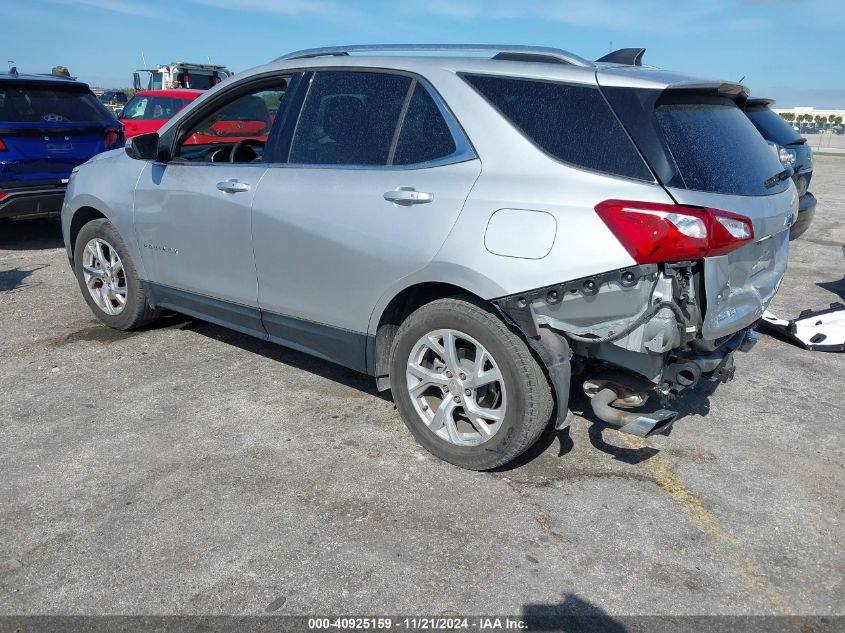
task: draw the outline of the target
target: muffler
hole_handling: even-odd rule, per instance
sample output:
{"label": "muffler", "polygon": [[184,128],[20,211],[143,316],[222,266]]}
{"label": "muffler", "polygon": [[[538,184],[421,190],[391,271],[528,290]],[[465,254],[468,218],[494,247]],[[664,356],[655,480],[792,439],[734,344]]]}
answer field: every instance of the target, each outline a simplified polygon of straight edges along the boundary
{"label": "muffler", "polygon": [[[649,413],[622,411],[611,406],[610,404],[620,400],[624,403],[632,400],[632,394],[626,393],[624,389],[609,384],[592,394],[591,407],[594,413],[599,419],[615,427],[621,432],[643,437],[650,436],[671,426],[677,416],[676,412],[664,409]],[[588,381],[585,385],[585,392],[589,395],[596,385]],[[633,394],[641,397],[643,403],[647,397],[647,394]]]}

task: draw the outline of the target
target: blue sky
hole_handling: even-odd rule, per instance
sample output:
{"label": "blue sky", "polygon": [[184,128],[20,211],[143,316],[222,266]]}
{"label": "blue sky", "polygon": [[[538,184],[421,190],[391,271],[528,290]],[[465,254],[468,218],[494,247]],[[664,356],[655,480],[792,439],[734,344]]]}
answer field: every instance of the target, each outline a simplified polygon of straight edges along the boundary
{"label": "blue sky", "polygon": [[0,39],[0,64],[13,59],[21,72],[45,72],[59,63],[93,86],[131,86],[131,72],[141,66],[141,51],[150,65],[178,60],[223,63],[238,71],[266,62],[288,51],[315,46],[362,43],[499,43],[557,46],[589,58],[597,58],[613,48],[641,46],[647,49],[644,63],[736,81],[743,76],[755,95],[778,98],[778,106],[845,107],[845,56],[841,45],[845,32],[845,4],[840,0],[674,0],[258,0],[2,0],[3,35]]}

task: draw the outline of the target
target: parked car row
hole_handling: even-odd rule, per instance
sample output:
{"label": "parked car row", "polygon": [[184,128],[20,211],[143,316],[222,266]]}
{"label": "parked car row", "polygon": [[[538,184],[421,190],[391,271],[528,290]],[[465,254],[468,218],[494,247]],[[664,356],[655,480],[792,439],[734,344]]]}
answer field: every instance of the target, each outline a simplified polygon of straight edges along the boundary
{"label": "parked car row", "polygon": [[[728,382],[734,374],[734,353],[752,349],[754,326],[773,297],[787,268],[789,232],[800,209],[796,175],[810,184],[803,145],[768,120],[769,102],[749,101],[746,87],[641,66],[642,49],[620,50],[594,62],[555,48],[418,46],[315,49],[293,53],[216,86],[188,104],[158,102],[159,94],[140,95],[126,106],[125,122],[168,114],[172,117],[156,132],[146,128],[119,150],[102,153],[73,170],[62,210],[62,229],[69,259],[84,299],[101,322],[124,331],[151,323],[164,310],[183,312],[368,373],[381,390],[390,389],[400,415],[416,439],[433,454],[460,467],[485,470],[507,463],[530,447],[550,423],[566,427],[571,376],[578,374],[597,418],[625,433],[644,436],[663,431],[673,422],[672,398],[704,381]],[[650,398],[660,399],[662,409],[633,412]],[[398,48],[437,55],[391,55]]]}
{"label": "parked car row", "polygon": [[21,217],[59,212],[72,169],[100,153],[123,145],[124,134],[121,126],[84,83],[56,75],[20,75],[13,69],[9,74],[0,74],[0,218]]}
{"label": "parked car row", "polygon": [[813,218],[817,204],[815,197],[809,191],[813,168],[812,150],[809,144],[785,121],[771,109],[774,101],[770,99],[748,99],[745,105],[746,114],[763,137],[770,145],[784,167],[793,171],[792,176],[799,198],[798,216],[790,231],[790,239],[797,239],[807,230]]}

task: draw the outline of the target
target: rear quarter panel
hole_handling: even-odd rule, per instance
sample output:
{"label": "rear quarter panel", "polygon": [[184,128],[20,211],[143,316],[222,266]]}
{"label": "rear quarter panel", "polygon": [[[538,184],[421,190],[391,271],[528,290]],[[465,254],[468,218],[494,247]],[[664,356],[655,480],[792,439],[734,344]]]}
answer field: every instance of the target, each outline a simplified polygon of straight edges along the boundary
{"label": "rear quarter panel", "polygon": [[[603,200],[616,198],[671,203],[669,195],[657,184],[604,175],[564,164],[541,151],[506,120],[464,80],[453,73],[444,72],[442,76],[429,77],[455,114],[481,159],[482,172],[448,238],[430,266],[431,271],[453,270],[456,280],[443,280],[460,285],[460,280],[475,277],[479,281],[477,289],[467,288],[485,298],[493,298],[634,265],[633,259],[607,228],[595,212],[595,205]],[[545,257],[531,259],[492,254],[485,245],[485,233],[491,217],[499,208],[546,212],[555,218],[556,231],[551,249]],[[584,83],[584,73],[572,71],[572,82]],[[559,74],[565,71],[556,68],[554,80],[568,80]],[[595,86],[594,75],[589,75],[592,82],[584,85]]]}

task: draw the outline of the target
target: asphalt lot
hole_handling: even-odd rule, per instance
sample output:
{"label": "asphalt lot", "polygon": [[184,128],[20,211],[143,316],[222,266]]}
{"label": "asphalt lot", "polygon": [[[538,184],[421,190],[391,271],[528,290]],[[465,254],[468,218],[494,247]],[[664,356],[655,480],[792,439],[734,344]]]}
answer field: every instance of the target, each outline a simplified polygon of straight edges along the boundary
{"label": "asphalt lot", "polygon": [[[735,381],[682,401],[683,417],[668,436],[638,441],[577,416],[568,434],[549,433],[514,469],[474,474],[436,460],[415,444],[386,397],[376,393],[371,379],[312,358],[198,321],[175,316],[146,331],[122,334],[99,325],[85,305],[68,267],[56,223],[18,222],[0,231],[0,614],[292,614],[590,613],[631,614],[842,614],[845,603],[845,548],[841,547],[845,506],[845,356],[805,351],[765,335],[751,354],[738,356]],[[772,310],[783,318],[845,298],[845,157],[817,157],[812,189],[821,203],[814,225],[793,247],[789,271]]]}

